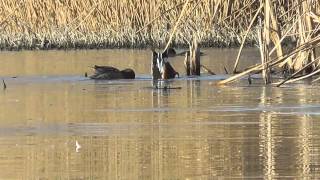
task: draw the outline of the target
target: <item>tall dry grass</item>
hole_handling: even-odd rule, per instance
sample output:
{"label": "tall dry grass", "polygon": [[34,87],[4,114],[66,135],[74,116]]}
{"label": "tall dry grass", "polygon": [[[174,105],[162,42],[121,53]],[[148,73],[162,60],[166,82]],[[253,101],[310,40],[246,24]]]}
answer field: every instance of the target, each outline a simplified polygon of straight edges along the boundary
{"label": "tall dry grass", "polygon": [[[10,47],[15,48],[41,48],[47,46],[55,48],[72,48],[83,47],[87,48],[112,47],[132,47],[155,46],[164,46],[168,40],[170,32],[174,26],[180,14],[185,1],[181,0],[119,0],[117,1],[111,0],[7,0],[5,1],[0,1],[0,44],[2,48]],[[173,39],[173,44],[178,45],[186,45],[191,39],[192,35],[196,35],[200,43],[204,46],[228,46],[237,45],[242,41],[243,34],[255,13],[259,5],[255,0],[192,0],[188,5],[186,14],[182,19]],[[247,42],[251,44],[255,39],[254,33],[249,33]]]}
{"label": "tall dry grass", "polygon": [[[261,72],[266,84],[272,83],[272,76],[271,69],[277,69],[283,72],[285,79],[274,83],[278,86],[288,82],[293,82],[319,75],[320,71],[320,58],[317,59],[316,50],[320,45],[320,38],[319,34],[320,30],[320,2],[313,0],[281,1],[261,0],[259,3],[262,8],[260,18],[260,23],[257,27],[257,34],[259,41],[259,46],[261,57],[261,63],[239,74],[222,81],[218,84],[223,84],[231,82],[239,78],[252,73]],[[290,39],[290,48],[284,46],[283,40]],[[241,48],[234,67],[234,72],[236,72],[237,64],[238,64],[241,51]],[[320,78],[318,78],[313,81],[319,81]]]}

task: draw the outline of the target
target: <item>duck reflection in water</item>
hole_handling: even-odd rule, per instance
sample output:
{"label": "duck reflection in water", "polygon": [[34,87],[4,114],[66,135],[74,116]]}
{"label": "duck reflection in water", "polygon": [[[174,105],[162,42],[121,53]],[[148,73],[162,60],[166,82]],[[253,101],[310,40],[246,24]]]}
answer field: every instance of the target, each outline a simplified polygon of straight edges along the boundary
{"label": "duck reflection in water", "polygon": [[135,74],[134,70],[133,70],[129,68],[125,69],[120,71],[119,69],[109,66],[100,66],[96,65],[92,68],[95,70],[94,74],[89,77],[92,79],[102,79],[106,80],[121,79],[135,79]]}

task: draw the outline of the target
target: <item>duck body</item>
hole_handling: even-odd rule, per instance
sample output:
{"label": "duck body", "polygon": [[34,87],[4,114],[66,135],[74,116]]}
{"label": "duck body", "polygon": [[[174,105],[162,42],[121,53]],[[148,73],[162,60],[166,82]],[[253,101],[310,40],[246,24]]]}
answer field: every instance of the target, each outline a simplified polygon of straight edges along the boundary
{"label": "duck body", "polygon": [[161,72],[162,79],[172,79],[176,77],[177,74],[179,77],[179,73],[175,71],[175,70],[171,65],[169,62],[164,62],[164,64],[162,68],[162,74]]}
{"label": "duck body", "polygon": [[175,78],[176,75],[180,76],[179,75],[179,74],[168,61],[168,56],[167,52],[162,53],[158,53],[154,51],[153,51],[151,67],[151,72],[153,79],[170,79]]}
{"label": "duck body", "polygon": [[134,79],[135,77],[135,72],[131,69],[125,69],[120,71],[119,69],[109,66],[100,66],[96,65],[92,68],[95,70],[95,73],[89,77],[92,79],[103,79],[107,80],[120,79]]}

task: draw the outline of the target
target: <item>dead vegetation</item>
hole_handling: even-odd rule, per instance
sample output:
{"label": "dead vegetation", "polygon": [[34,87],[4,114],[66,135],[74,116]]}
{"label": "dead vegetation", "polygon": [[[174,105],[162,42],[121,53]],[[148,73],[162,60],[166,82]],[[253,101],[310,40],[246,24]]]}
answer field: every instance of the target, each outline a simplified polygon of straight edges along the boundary
{"label": "dead vegetation", "polygon": [[[266,85],[272,83],[273,71],[277,71],[282,72],[285,79],[278,82],[273,83],[280,87],[283,84],[312,77],[319,74],[319,59],[316,55],[316,48],[320,46],[319,26],[320,28],[319,1],[308,0],[292,1],[281,1],[261,0],[259,10],[256,14],[260,13],[257,19],[258,24],[254,30],[250,25],[248,31],[256,32],[258,39],[259,48],[261,56],[261,64],[249,68],[240,73],[218,83],[221,84],[225,84],[236,80],[244,76],[261,72]],[[287,39],[291,39],[291,48],[286,47],[283,41]],[[233,72],[237,72],[237,66],[240,55],[242,49],[240,48],[239,54],[235,64]],[[314,82],[320,80],[318,78],[312,81]]]}
{"label": "dead vegetation", "polygon": [[[105,1],[99,0],[45,0],[41,1],[35,0],[0,1],[0,48],[5,49],[19,49],[23,48],[30,49],[64,48],[90,48],[125,47],[164,47],[178,19],[185,4],[186,0],[163,0],[159,1],[155,0],[131,0],[113,1],[109,0]],[[176,32],[172,38],[172,44],[176,46],[187,46],[191,39],[192,35],[196,35],[202,47],[205,46],[217,46],[221,47],[230,46],[236,46],[240,44],[245,30],[257,10],[257,3],[253,0],[243,0],[239,1],[231,0],[226,1],[222,0],[207,0],[197,1],[191,0],[186,6],[184,15],[181,18],[181,22],[176,28]],[[250,32],[247,36],[247,43],[251,43],[255,40],[254,33]]]}

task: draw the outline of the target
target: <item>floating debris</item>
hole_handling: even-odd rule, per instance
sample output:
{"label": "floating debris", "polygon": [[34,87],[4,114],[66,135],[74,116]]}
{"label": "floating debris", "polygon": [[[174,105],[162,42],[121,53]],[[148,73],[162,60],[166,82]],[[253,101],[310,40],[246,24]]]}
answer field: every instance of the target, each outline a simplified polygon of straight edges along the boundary
{"label": "floating debris", "polygon": [[157,89],[157,90],[161,89],[164,90],[177,89],[182,89],[182,87],[168,87],[170,86],[160,87],[156,86],[154,87],[153,88],[153,89]]}
{"label": "floating debris", "polygon": [[75,151],[76,149],[77,154],[81,148],[81,146],[76,139],[75,147],[76,145]]}
{"label": "floating debris", "polygon": [[208,73],[212,75],[216,75],[214,72],[207,67],[201,64],[201,67]]}
{"label": "floating debris", "polygon": [[248,76],[248,82],[250,86],[252,83],[252,79],[250,73]]}
{"label": "floating debris", "polygon": [[2,79],[3,85],[3,87],[4,91],[7,87],[6,83],[5,83],[4,79]]}
{"label": "floating debris", "polygon": [[226,74],[230,74],[229,73],[226,67],[224,65],[224,70]]}

